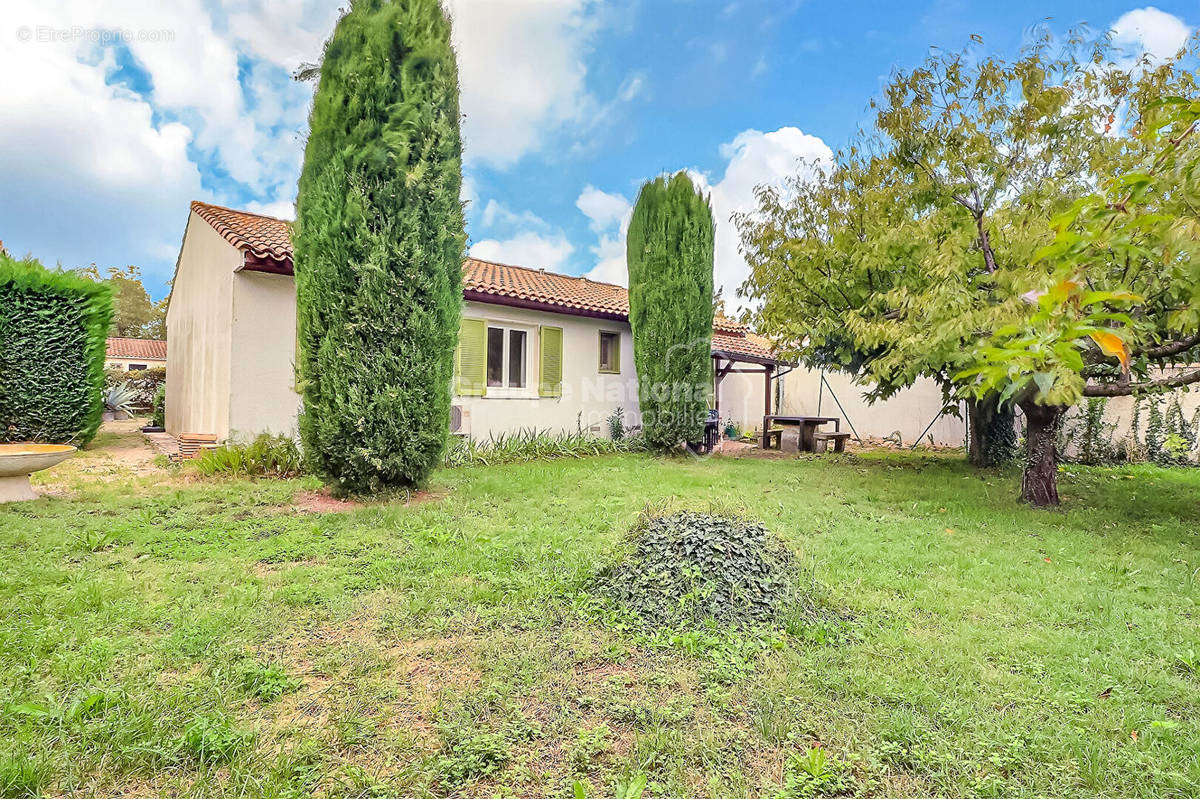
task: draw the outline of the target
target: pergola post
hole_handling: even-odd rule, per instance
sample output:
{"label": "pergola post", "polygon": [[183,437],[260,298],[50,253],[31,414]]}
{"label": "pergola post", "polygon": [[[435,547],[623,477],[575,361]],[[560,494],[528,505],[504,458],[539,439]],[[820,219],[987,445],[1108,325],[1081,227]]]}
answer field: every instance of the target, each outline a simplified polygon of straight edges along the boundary
{"label": "pergola post", "polygon": [[771,415],[772,409],[772,404],[771,400],[772,392],[772,378],[774,370],[773,366],[768,364],[764,366],[765,382],[764,407],[764,415],[767,416]]}

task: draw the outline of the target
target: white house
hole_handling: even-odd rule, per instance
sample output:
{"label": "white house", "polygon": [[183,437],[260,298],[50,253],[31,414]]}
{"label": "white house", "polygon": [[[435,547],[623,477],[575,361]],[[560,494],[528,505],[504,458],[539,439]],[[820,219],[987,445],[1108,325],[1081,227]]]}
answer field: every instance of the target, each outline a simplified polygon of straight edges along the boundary
{"label": "white house", "polygon": [[105,368],[127,371],[144,370],[150,368],[165,368],[167,364],[167,342],[156,340],[120,337],[109,337],[106,342]]}
{"label": "white house", "polygon": [[[478,439],[522,429],[604,432],[609,415],[623,408],[626,427],[640,424],[626,289],[619,286],[538,270],[467,258],[464,263],[464,308],[455,368],[453,429]],[[289,222],[193,201],[177,264],[167,315],[169,351],[166,424],[169,433],[212,433],[222,440],[248,438],[262,432],[294,434],[301,400],[295,389],[296,310]],[[716,400],[722,417],[748,428],[759,427],[780,365],[766,341],[737,323],[718,318],[712,341],[712,355],[717,375]]]}

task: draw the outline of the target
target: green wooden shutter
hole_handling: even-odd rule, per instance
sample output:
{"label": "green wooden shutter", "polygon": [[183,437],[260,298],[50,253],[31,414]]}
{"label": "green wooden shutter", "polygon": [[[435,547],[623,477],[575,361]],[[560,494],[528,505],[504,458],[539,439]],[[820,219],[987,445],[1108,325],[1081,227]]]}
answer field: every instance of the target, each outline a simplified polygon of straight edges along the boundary
{"label": "green wooden shutter", "polygon": [[562,384],[563,332],[562,328],[542,326],[540,330],[540,362],[539,393],[540,397],[562,397]]}
{"label": "green wooden shutter", "polygon": [[460,325],[459,343],[455,358],[455,393],[460,396],[486,396],[486,324],[485,320],[462,318]]}

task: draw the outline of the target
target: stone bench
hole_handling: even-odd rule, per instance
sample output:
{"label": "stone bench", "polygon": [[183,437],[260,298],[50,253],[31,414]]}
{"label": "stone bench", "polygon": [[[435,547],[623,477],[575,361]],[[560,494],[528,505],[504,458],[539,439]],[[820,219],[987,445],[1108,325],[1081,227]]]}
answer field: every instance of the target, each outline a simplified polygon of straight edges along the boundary
{"label": "stone bench", "polygon": [[833,442],[833,451],[836,453],[844,452],[846,442],[852,435],[848,432],[817,432],[814,436],[814,452],[821,453],[826,452],[830,443]]}

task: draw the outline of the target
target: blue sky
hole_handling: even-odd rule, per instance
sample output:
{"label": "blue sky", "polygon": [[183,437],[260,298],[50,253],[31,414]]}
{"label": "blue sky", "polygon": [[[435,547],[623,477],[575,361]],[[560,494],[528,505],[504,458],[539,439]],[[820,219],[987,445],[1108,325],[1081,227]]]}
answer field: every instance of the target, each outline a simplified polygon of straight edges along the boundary
{"label": "blue sky", "polygon": [[[830,2],[774,0],[451,0],[462,74],[470,251],[481,257],[624,282],[623,227],[639,183],[663,171],[690,168],[712,193],[718,224],[717,281],[731,294],[744,273],[728,214],[749,205],[755,184],[780,180],[796,170],[800,159],[826,157],[869,121],[867,105],[894,69],[914,66],[934,46],[957,50],[978,34],[988,50],[1012,54],[1043,23],[1059,31],[1084,22],[1096,33],[1115,28],[1125,45],[1164,53],[1200,24],[1197,3],[1041,2]],[[66,266],[138,264],[153,295],[165,296],[191,198],[290,217],[312,87],[289,80],[290,70],[316,57],[337,16],[337,0],[180,0],[169,4],[136,0],[10,0],[0,11],[0,95],[7,121],[0,129],[0,238],[11,251]]]}

